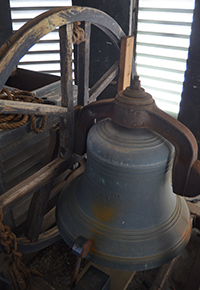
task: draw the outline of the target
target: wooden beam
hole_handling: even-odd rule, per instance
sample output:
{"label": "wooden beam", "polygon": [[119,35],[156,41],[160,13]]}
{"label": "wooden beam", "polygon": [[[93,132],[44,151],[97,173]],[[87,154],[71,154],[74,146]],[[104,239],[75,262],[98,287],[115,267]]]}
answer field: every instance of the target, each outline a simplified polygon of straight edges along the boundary
{"label": "wooden beam", "polygon": [[109,84],[117,75],[118,73],[118,69],[119,61],[117,60],[105,74],[100,78],[90,90],[89,94],[90,96],[90,102],[92,102],[96,101],[96,99],[100,94]]}
{"label": "wooden beam", "polygon": [[18,247],[18,251],[22,253],[22,254],[26,254],[38,251],[47,247],[50,245],[51,245],[60,239],[61,239],[60,233],[56,225],[54,227],[40,234],[39,237],[38,241],[32,243],[28,238],[22,237],[18,238],[17,241]]}
{"label": "wooden beam", "polygon": [[47,184],[41,189],[34,194],[32,199],[30,205],[28,212],[26,224],[26,235],[31,241],[32,242],[37,242],[40,234],[44,216],[46,212],[50,194],[53,185],[53,181],[51,181],[51,182]]}
{"label": "wooden beam", "polygon": [[130,86],[131,76],[132,65],[133,53],[134,41],[134,37],[132,36],[126,36],[121,39],[121,46],[120,57],[119,72],[118,87],[118,91],[124,90],[126,87]]}
{"label": "wooden beam", "polygon": [[63,107],[51,105],[23,102],[12,101],[6,100],[0,100],[0,113],[3,114],[19,114],[38,115],[42,115],[49,116],[56,115],[61,116],[63,117],[67,115],[68,109]]}
{"label": "wooden beam", "polygon": [[28,178],[23,181],[0,196],[0,206],[2,206],[3,212],[5,214],[10,211],[13,207],[15,205],[19,202],[23,201],[27,196],[35,192],[46,185],[48,183],[63,172],[73,165],[76,161],[76,157],[72,157],[67,160],[61,159],[63,158],[58,158],[53,161],[44,167]]}
{"label": "wooden beam", "polygon": [[68,158],[73,153],[74,139],[74,113],[73,96],[72,73],[72,42],[73,28],[73,24],[62,25],[59,29],[60,39],[60,46],[61,68],[61,93],[62,97],[61,102],[62,107],[68,107],[68,113],[65,117],[61,118],[60,127],[60,156],[64,158]]}
{"label": "wooden beam", "polygon": [[78,105],[82,105],[83,106],[88,104],[89,102],[89,74],[90,54],[90,39],[91,27],[91,23],[86,21],[84,24],[85,37],[85,41],[79,44],[78,47],[78,97]]}

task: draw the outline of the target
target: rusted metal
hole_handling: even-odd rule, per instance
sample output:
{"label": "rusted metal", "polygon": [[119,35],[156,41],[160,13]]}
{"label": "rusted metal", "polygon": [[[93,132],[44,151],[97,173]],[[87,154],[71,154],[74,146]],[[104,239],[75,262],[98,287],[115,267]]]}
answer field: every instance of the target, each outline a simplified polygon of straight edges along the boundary
{"label": "rusted metal", "polygon": [[72,289],[75,284],[79,271],[81,263],[81,260],[87,256],[90,251],[92,246],[92,242],[84,237],[83,236],[79,236],[75,241],[72,247],[72,252],[78,257],[76,263],[72,280],[70,289],[71,287]]}
{"label": "rusted metal", "polygon": [[[181,123],[158,108],[155,103],[151,95],[148,94],[136,83],[124,91],[119,93],[114,100],[98,101],[82,108],[77,119],[75,140],[82,140],[78,144],[76,141],[76,152],[85,152],[85,144],[87,132],[94,122],[95,119],[109,117],[116,123],[127,128],[146,128],[154,130],[166,138],[175,146],[176,154],[173,169],[173,189],[176,194],[192,197],[200,194],[200,161],[197,160],[197,154],[198,150],[196,140],[191,131]],[[138,83],[138,78],[133,81]],[[136,89],[131,89],[132,87]]]}

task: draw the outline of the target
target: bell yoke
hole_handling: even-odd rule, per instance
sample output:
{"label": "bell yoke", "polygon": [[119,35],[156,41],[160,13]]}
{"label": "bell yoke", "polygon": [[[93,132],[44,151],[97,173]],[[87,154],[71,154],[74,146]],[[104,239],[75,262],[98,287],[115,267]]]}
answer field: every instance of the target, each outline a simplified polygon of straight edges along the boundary
{"label": "bell yoke", "polygon": [[[140,86],[139,76],[135,76],[130,86],[123,91],[119,92],[115,99],[98,101],[79,109],[76,125],[75,140],[75,153],[84,154],[87,147],[87,162],[85,171],[69,183],[62,191],[57,208],[57,222],[61,235],[71,247],[78,236],[83,236],[92,241],[93,245],[89,254],[88,258],[95,263],[112,268],[124,270],[137,270],[153,268],[167,262],[176,256],[186,245],[190,238],[191,232],[191,217],[185,200],[181,195],[192,196],[197,194],[197,190],[194,185],[199,175],[199,164],[197,160],[197,146],[195,138],[185,126],[162,111],[158,109],[151,95],[147,93]],[[171,187],[171,169],[173,163],[173,178]]]}

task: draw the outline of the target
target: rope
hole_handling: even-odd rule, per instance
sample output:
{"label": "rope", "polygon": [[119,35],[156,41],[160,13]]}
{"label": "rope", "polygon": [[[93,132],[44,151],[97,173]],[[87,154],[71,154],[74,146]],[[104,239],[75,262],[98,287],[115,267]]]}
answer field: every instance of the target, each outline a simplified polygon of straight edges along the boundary
{"label": "rope", "polygon": [[85,41],[85,33],[83,29],[79,26],[82,23],[78,21],[79,22],[74,22],[73,29],[73,34],[72,38],[73,44],[80,44],[80,43]]}
{"label": "rope", "polygon": [[7,225],[3,225],[2,220],[3,222],[3,213],[1,205],[0,208],[0,244],[4,246],[7,254],[9,258],[9,273],[13,290],[27,290],[29,289],[32,277],[32,274],[39,275],[40,275],[38,271],[29,269],[22,263],[21,259],[22,255],[21,253],[17,251],[17,240],[15,235],[10,229]]}
{"label": "rope", "polygon": [[[11,91],[5,88],[3,88],[0,92],[0,99],[7,100],[17,101],[21,102],[42,103],[43,103],[43,100],[37,98],[31,93],[32,92],[19,90],[11,92]],[[23,115],[21,114],[12,114],[10,115],[0,114],[0,129],[5,130],[18,128],[28,122],[29,116],[28,114]],[[36,133],[42,133],[45,128],[46,124],[46,121],[47,117],[42,115],[42,119],[41,124],[39,128],[37,128],[36,123],[36,118],[34,115],[30,115],[31,121],[32,130]]]}

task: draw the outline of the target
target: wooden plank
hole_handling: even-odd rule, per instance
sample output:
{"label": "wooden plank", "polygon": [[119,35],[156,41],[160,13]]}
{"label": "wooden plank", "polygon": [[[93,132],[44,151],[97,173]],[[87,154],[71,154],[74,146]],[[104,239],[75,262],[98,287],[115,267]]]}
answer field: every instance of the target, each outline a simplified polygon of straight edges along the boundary
{"label": "wooden plank", "polygon": [[100,94],[109,84],[117,75],[118,73],[118,69],[119,61],[117,60],[105,74],[100,78],[90,90],[89,94],[90,96],[90,102],[96,101],[96,99]]}
{"label": "wooden plank", "polygon": [[171,261],[163,265],[160,270],[155,280],[150,289],[150,290],[154,290],[165,289],[167,283],[168,283],[174,269],[178,260],[180,257],[180,255],[179,255]]}
{"label": "wooden plank", "polygon": [[61,93],[62,97],[61,102],[62,107],[68,107],[68,112],[65,117],[61,117],[60,128],[60,155],[64,158],[68,158],[73,153],[74,137],[74,112],[73,97],[72,74],[72,42],[73,28],[73,24],[64,25],[59,28],[60,40],[60,45],[61,67]]}
{"label": "wooden plank", "polygon": [[121,39],[121,48],[120,55],[119,72],[118,87],[118,91],[124,90],[126,87],[130,86],[131,75],[132,65],[133,53],[134,41],[134,37],[132,36],[126,36]]}
{"label": "wooden plank", "polygon": [[42,277],[36,276],[34,275],[32,278],[32,282],[29,289],[32,290],[56,290],[53,286],[49,285],[46,281],[41,278]]}
{"label": "wooden plank", "polygon": [[44,232],[49,229],[52,225],[56,223],[56,206],[52,208],[44,217],[41,229],[41,232]]}
{"label": "wooden plank", "polygon": [[31,103],[25,102],[21,102],[5,100],[0,100],[0,113],[3,114],[22,114],[37,115],[41,115],[50,116],[55,115],[62,116],[62,117],[66,115],[69,109],[58,106],[43,104]]}
{"label": "wooden plank", "polygon": [[29,238],[31,242],[37,242],[40,234],[44,216],[46,212],[50,194],[52,186],[53,186],[53,181],[51,181],[51,182],[45,185],[45,187],[44,187],[34,194],[29,208],[27,217],[26,226],[27,237]]}
{"label": "wooden plank", "polygon": [[59,128],[57,123],[56,125],[52,126],[49,130],[50,138],[48,147],[47,147],[45,155],[43,161],[43,165],[46,165],[58,156],[59,137]]}
{"label": "wooden plank", "polygon": [[41,250],[61,239],[61,237],[58,229],[57,226],[54,226],[54,227],[40,234],[39,237],[38,241],[33,243],[28,239],[23,237],[17,239],[18,247],[18,251],[22,253],[22,254],[26,254]]}
{"label": "wooden plank", "polygon": [[195,257],[191,268],[190,269],[189,274],[187,280],[185,284],[181,289],[186,290],[199,290],[200,288],[199,268],[200,266],[200,247],[199,247]]}
{"label": "wooden plank", "polygon": [[78,76],[78,105],[85,105],[89,103],[89,74],[90,54],[90,39],[91,27],[91,23],[86,21],[84,24],[85,37],[85,41],[83,42],[78,45],[78,66],[77,70]]}
{"label": "wooden plank", "polygon": [[107,268],[93,263],[91,262],[89,262],[83,270],[82,270],[77,279],[78,282],[84,274],[91,265],[92,265],[98,269],[109,275],[111,277],[111,281],[110,290],[126,290],[128,287],[136,272],[134,271],[124,271]]}
{"label": "wooden plank", "polygon": [[73,165],[76,161],[78,161],[76,157],[72,157],[67,160],[63,160],[62,158],[58,158],[53,161],[28,178],[9,190],[7,192],[0,196],[0,206],[2,206],[3,212],[5,214],[15,206],[18,202],[22,202],[26,197],[35,192],[44,186],[48,183],[53,179],[58,176],[63,172]]}
{"label": "wooden plank", "polygon": [[199,205],[195,203],[189,202],[191,201],[186,201],[189,208],[191,214],[196,214],[200,216],[200,205]]}
{"label": "wooden plank", "polygon": [[[45,186],[38,191],[34,193],[33,197],[30,204],[28,211],[26,223],[26,227],[25,232],[26,230],[27,236],[31,242],[37,242],[40,234],[44,216],[47,210],[47,207],[51,191],[54,181],[55,180],[51,180],[51,182],[46,184]],[[50,141],[49,146],[44,159],[43,164],[45,165],[52,161],[53,159],[53,155],[55,155],[55,150],[58,155],[58,153],[56,149],[58,149],[58,127],[54,128],[56,127],[50,129]]]}

